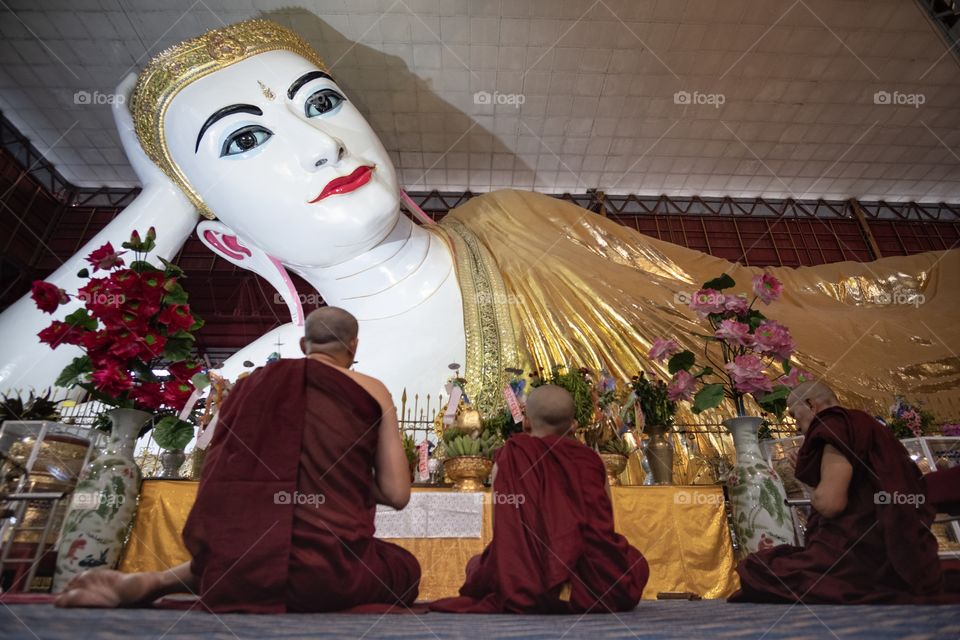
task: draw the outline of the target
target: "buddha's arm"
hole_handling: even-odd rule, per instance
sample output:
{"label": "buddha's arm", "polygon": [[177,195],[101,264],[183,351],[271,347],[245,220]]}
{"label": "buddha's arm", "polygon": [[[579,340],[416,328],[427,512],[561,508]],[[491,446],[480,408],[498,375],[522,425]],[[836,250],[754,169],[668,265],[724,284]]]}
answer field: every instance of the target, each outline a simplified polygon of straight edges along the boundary
{"label": "buddha's arm", "polygon": [[[117,249],[129,238],[133,230],[138,230],[143,237],[151,226],[157,230],[157,245],[149,259],[174,257],[196,225],[199,215],[186,197],[149,159],[140,147],[126,103],[117,101],[112,109],[126,154],[143,185],[143,190],[130,204],[93,238],[44,280],[74,294],[87,281],[76,274],[89,265],[85,258],[94,250],[109,242]],[[40,312],[29,296],[25,295],[0,315],[0,333],[4,338],[0,351],[0,388],[43,388],[49,386],[66,364],[81,352],[75,348],[64,345],[54,351],[36,339],[37,332],[49,324],[51,317]],[[117,88],[117,93],[127,97],[136,77],[132,75]],[[59,318],[80,306],[80,301],[73,300],[55,315]]]}
{"label": "buddha's arm", "polygon": [[811,497],[811,504],[823,517],[832,518],[837,516],[846,509],[848,492],[853,472],[852,465],[836,448],[828,444],[824,449],[821,464],[821,478]]}

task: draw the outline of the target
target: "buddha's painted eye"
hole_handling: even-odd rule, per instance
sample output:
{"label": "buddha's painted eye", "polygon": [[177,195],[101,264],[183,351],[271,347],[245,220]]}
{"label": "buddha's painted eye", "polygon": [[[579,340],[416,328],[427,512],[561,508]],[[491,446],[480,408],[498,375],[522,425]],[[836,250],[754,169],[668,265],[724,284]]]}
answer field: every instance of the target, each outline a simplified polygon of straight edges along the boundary
{"label": "buddha's painted eye", "polygon": [[315,92],[306,99],[304,106],[304,112],[306,117],[310,118],[335,111],[346,99],[341,93],[329,88],[324,88]]}
{"label": "buddha's painted eye", "polygon": [[242,154],[263,144],[274,134],[270,130],[258,125],[249,125],[241,128],[230,134],[223,144],[220,157],[232,156]]}

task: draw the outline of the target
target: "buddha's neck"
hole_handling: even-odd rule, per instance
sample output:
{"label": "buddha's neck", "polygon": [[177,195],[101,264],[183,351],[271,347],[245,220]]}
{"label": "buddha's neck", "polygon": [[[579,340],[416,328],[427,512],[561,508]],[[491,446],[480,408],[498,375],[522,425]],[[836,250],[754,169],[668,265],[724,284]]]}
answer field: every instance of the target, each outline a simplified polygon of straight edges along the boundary
{"label": "buddha's neck", "polygon": [[434,234],[415,224],[405,216],[400,215],[396,224],[378,244],[368,251],[345,262],[329,267],[300,268],[296,271],[313,286],[329,305],[344,308],[361,320],[381,319],[403,314],[427,302],[444,286],[455,280],[452,257],[446,244]]}

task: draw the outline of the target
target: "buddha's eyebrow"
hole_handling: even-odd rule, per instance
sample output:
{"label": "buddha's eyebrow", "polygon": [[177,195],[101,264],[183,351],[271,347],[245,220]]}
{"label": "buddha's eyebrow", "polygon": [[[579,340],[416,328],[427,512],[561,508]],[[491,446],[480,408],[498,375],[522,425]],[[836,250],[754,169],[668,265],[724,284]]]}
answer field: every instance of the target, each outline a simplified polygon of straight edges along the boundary
{"label": "buddha's eyebrow", "polygon": [[289,87],[287,92],[288,98],[292,100],[299,89],[308,82],[319,78],[334,79],[328,74],[321,71],[314,70],[306,73],[294,81]]}
{"label": "buddha's eyebrow", "polygon": [[195,153],[198,151],[201,138],[207,129],[219,120],[227,116],[238,113],[246,113],[259,116],[263,115],[262,111],[258,106],[247,104],[234,104],[222,108],[213,113],[205,122],[200,129],[197,139],[195,149]]}

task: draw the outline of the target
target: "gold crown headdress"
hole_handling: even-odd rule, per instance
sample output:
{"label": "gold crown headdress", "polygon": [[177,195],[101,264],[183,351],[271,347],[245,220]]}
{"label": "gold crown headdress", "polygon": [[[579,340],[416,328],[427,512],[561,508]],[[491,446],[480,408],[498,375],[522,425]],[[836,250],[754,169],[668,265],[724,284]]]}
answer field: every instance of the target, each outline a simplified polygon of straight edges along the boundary
{"label": "gold crown headdress", "polygon": [[130,107],[137,136],[143,149],[155,164],[181,188],[203,216],[211,219],[215,217],[171,157],[166,142],[164,127],[165,114],[172,100],[182,89],[198,79],[255,55],[274,50],[289,50],[316,64],[322,70],[329,72],[323,61],[307,42],[290,29],[268,20],[254,19],[210,31],[199,37],[185,41],[164,51],[152,59],[140,75],[131,96]]}

